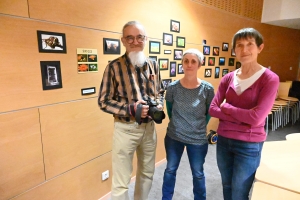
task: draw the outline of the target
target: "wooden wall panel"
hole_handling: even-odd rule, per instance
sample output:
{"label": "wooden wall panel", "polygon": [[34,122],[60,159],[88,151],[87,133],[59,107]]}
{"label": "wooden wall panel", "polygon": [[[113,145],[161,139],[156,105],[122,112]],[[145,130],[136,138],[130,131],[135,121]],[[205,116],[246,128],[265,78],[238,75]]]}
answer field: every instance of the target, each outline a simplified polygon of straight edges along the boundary
{"label": "wooden wall panel", "polygon": [[101,176],[102,172],[109,169],[110,173],[112,168],[111,165],[111,152],[103,155],[92,160],[50,180],[40,185],[33,190],[31,190],[13,199],[16,200],[72,200],[96,200],[108,193],[111,187],[111,174],[108,180],[102,181]]}
{"label": "wooden wall panel", "polygon": [[0,199],[8,199],[39,184],[45,180],[41,140],[38,109],[30,109],[21,111],[8,113],[4,114],[0,114],[0,161]]}
{"label": "wooden wall panel", "polygon": [[1,0],[0,3],[0,13],[11,15],[26,17],[29,17],[28,12],[28,1],[26,0]]}
{"label": "wooden wall panel", "polygon": [[84,100],[61,104],[52,105],[40,108],[41,124],[41,129],[43,142],[45,166],[46,178],[47,180],[79,165],[107,152],[111,151],[112,145],[112,139],[113,119],[112,115],[104,114],[97,105],[97,98],[93,98]]}

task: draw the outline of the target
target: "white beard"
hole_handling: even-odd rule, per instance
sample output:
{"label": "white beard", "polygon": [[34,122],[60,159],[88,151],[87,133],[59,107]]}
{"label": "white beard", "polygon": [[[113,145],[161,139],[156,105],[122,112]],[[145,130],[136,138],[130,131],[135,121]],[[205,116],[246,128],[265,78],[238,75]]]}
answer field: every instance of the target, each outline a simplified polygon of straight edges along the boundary
{"label": "white beard", "polygon": [[130,52],[128,55],[129,58],[133,66],[135,66],[142,67],[144,64],[146,60],[146,58],[143,52],[141,51],[137,51],[139,52]]}

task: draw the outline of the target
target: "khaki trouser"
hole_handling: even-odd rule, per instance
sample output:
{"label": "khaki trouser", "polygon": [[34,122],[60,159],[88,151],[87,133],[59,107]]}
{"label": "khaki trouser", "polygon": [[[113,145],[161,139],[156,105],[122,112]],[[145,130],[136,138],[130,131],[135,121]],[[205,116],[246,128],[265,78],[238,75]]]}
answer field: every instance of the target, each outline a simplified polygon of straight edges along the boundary
{"label": "khaki trouser", "polygon": [[114,125],[114,129],[112,153],[112,168],[113,172],[112,183],[112,200],[129,200],[128,191],[128,185],[129,185],[133,168],[132,164],[134,152],[136,151],[137,157],[137,165],[136,180],[134,196],[134,200],[147,200],[151,188],[155,166],[155,155],[157,139],[156,136],[155,126],[153,121],[139,125],[134,122],[125,123],[115,119]]}

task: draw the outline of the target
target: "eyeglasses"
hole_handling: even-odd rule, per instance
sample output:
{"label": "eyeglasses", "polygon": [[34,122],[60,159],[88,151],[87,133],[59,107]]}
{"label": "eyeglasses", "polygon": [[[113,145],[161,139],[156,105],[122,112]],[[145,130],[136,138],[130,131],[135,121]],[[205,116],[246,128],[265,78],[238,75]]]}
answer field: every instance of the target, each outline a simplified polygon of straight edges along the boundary
{"label": "eyeglasses", "polygon": [[130,44],[134,42],[134,39],[136,39],[138,43],[140,43],[144,42],[146,36],[142,35],[140,35],[134,36],[130,35],[126,37],[125,38],[128,44],[129,43]]}

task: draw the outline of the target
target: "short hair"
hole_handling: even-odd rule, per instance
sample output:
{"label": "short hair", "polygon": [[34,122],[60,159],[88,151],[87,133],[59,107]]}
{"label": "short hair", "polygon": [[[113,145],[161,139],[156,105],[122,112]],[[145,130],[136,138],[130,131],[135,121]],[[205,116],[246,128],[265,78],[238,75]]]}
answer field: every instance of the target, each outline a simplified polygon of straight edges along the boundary
{"label": "short hair", "polygon": [[193,54],[197,56],[199,62],[199,66],[201,65],[204,58],[204,56],[202,52],[201,53],[198,49],[194,49],[193,48],[189,49],[185,51],[184,52],[182,57],[182,61],[183,63],[184,56],[187,54]]}
{"label": "short hair", "polygon": [[125,28],[127,28],[129,26],[134,26],[138,25],[142,27],[145,33],[146,36],[146,32],[144,27],[140,22],[136,21],[131,21],[127,22],[123,27],[122,30],[122,36],[124,36],[124,32]]}
{"label": "short hair", "polygon": [[254,38],[257,46],[259,47],[263,42],[263,37],[256,29],[252,28],[242,28],[244,29],[240,29],[237,33],[236,32],[232,40],[232,45],[234,50],[235,49],[236,43],[237,40],[241,39]]}

